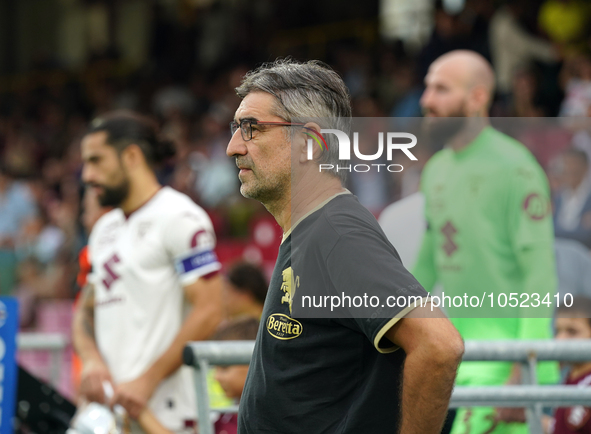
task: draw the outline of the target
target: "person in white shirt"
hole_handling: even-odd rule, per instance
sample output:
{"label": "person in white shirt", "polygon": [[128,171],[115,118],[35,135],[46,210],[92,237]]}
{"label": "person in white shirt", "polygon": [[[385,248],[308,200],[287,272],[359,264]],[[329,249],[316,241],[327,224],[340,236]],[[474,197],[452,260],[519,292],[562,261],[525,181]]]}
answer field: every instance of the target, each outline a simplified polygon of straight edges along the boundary
{"label": "person in white shirt", "polygon": [[554,226],[556,237],[576,240],[583,244],[589,249],[591,248],[591,178],[589,178],[589,166],[587,154],[583,151],[576,149],[568,149],[562,155],[562,179],[563,189],[554,199]]}
{"label": "person in white shirt", "polygon": [[[118,112],[94,121],[81,144],[84,163],[82,179],[91,188],[96,190],[101,205],[115,207],[96,222],[89,241],[89,251],[93,268],[74,317],[73,326],[74,346],[82,361],[80,396],[87,400],[123,406],[132,419],[137,419],[147,407],[161,424],[175,432],[193,431],[196,417],[194,392],[190,368],[182,366],[182,352],[186,342],[207,339],[213,334],[222,318],[220,265],[214,252],[215,236],[211,222],[206,212],[184,195],[158,183],[154,170],[158,163],[172,155],[172,145],[158,141],[155,129],[148,120],[132,113]],[[103,391],[103,382],[112,382],[115,394],[107,403]],[[142,432],[138,424],[132,424],[134,432]]]}

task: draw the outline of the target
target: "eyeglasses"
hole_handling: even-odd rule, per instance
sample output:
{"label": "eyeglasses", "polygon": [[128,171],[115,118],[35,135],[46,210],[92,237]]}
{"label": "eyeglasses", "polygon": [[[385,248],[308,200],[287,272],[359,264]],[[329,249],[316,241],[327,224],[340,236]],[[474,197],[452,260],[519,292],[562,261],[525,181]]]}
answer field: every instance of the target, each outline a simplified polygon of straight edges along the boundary
{"label": "eyeglasses", "polygon": [[234,121],[230,122],[230,128],[232,137],[238,129],[240,129],[242,138],[244,141],[248,141],[252,140],[253,125],[285,126],[302,126],[306,124],[302,123],[280,122],[268,122],[260,121],[249,119],[243,119],[238,123]]}

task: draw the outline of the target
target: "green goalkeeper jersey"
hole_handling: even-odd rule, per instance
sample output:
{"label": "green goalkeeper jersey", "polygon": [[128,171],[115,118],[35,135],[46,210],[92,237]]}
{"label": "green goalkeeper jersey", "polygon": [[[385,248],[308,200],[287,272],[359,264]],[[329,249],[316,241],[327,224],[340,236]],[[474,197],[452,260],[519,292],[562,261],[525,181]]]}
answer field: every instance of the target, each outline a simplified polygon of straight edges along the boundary
{"label": "green goalkeeper jersey", "polygon": [[[413,274],[429,292],[437,281],[442,284],[445,295],[462,297],[462,308],[445,309],[464,339],[488,340],[495,339],[531,339],[550,338],[552,307],[557,282],[553,249],[553,230],[551,218],[548,183],[545,174],[532,155],[522,144],[490,127],[486,127],[473,142],[461,151],[445,149],[436,154],[427,164],[422,175],[421,187],[426,199],[426,217],[428,225]],[[511,363],[463,363],[458,374],[458,384],[493,384],[507,378],[511,369]],[[555,364],[543,364],[539,373],[540,381],[549,382],[558,380]]]}

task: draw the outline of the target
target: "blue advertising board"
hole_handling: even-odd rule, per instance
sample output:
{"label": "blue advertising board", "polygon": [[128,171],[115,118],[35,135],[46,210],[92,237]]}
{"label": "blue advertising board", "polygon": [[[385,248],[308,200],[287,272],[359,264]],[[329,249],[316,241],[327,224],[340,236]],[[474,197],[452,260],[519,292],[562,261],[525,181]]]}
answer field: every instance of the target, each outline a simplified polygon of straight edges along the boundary
{"label": "blue advertising board", "polygon": [[0,434],[13,434],[13,419],[15,410],[17,387],[16,341],[18,329],[18,305],[16,299],[9,297],[0,297]]}

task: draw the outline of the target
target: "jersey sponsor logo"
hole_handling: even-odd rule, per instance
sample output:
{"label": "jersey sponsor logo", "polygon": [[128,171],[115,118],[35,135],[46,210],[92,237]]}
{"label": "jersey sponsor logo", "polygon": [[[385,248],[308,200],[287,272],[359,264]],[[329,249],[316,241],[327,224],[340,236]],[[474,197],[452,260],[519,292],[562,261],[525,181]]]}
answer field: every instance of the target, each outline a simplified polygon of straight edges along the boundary
{"label": "jersey sponsor logo", "polygon": [[208,250],[193,254],[181,260],[177,264],[177,272],[180,274],[184,274],[218,262],[216,254],[212,250]]}
{"label": "jersey sponsor logo", "polygon": [[125,302],[125,297],[115,296],[114,297],[103,299],[105,300],[97,300],[95,304],[95,308],[111,305],[113,304]]}
{"label": "jersey sponsor logo", "polygon": [[541,220],[548,215],[550,208],[549,202],[541,195],[537,193],[530,193],[525,199],[523,203],[523,208],[526,213],[531,219],[536,221]]}
{"label": "jersey sponsor logo", "polygon": [[299,287],[299,276],[294,277],[293,272],[291,266],[282,272],[283,281],[280,289],[285,293],[281,299],[281,303],[288,303],[290,312],[291,315],[292,309],[293,298],[295,294],[296,288]]}
{"label": "jersey sponsor logo", "polygon": [[267,330],[274,338],[281,340],[287,340],[296,338],[301,335],[303,328],[302,324],[298,321],[284,314],[277,313],[269,316],[266,323]]}
{"label": "jersey sponsor logo", "polygon": [[441,233],[445,236],[445,241],[442,247],[444,251],[448,257],[453,255],[457,251],[458,247],[453,238],[457,232],[457,230],[451,221],[447,221],[445,225],[441,229]]}

